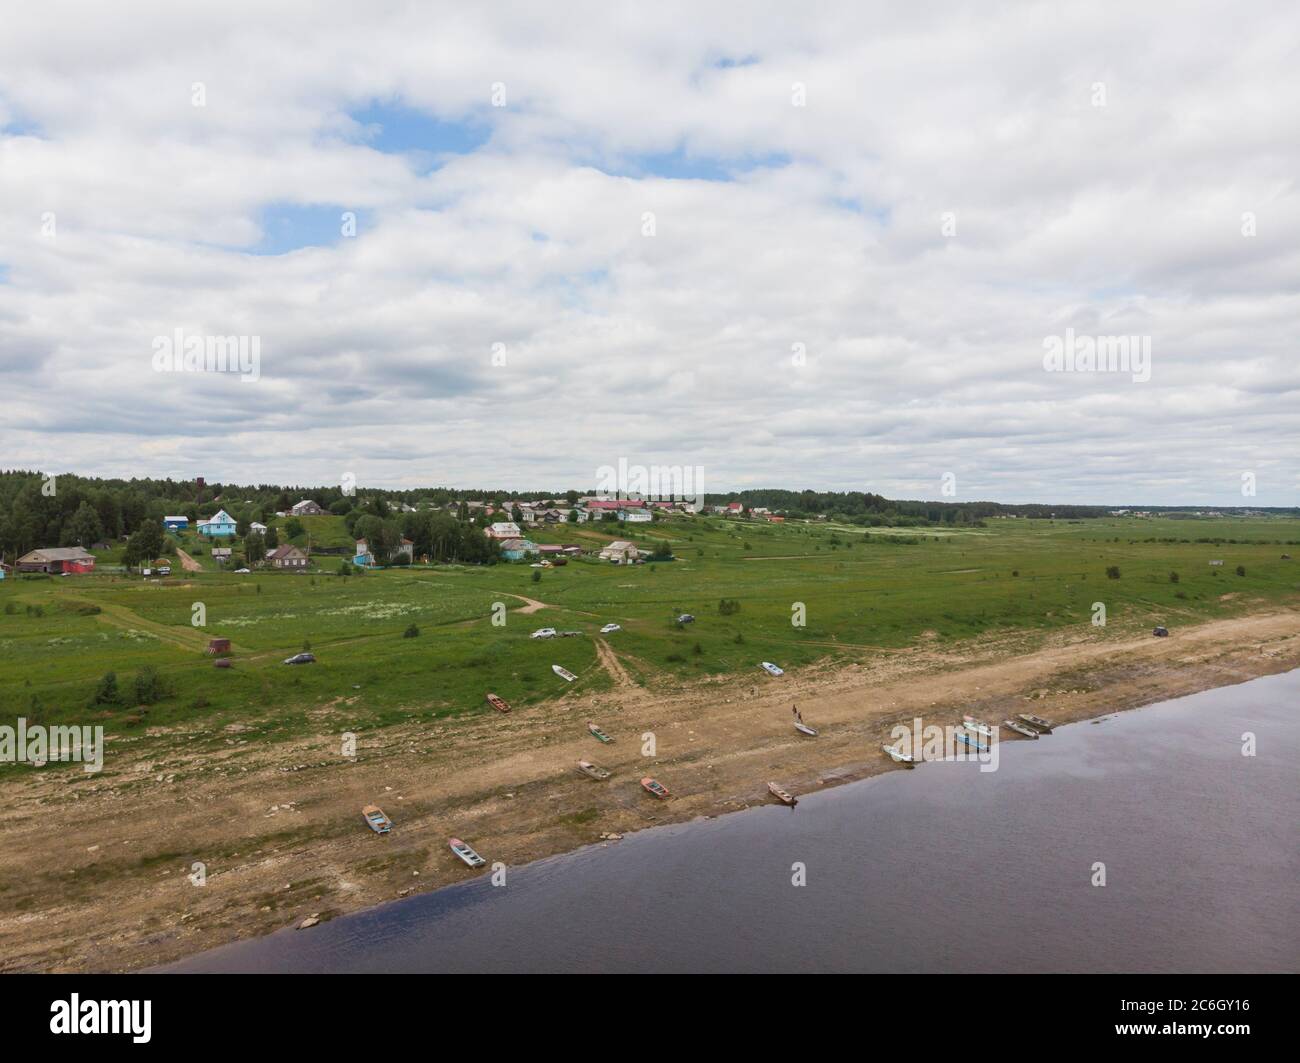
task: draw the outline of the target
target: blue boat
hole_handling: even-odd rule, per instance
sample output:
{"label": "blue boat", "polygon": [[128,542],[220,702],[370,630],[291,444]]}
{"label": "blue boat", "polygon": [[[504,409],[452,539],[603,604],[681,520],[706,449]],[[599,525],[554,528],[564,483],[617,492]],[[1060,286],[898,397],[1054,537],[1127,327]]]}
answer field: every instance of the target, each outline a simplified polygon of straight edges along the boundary
{"label": "blue boat", "polygon": [[981,743],[977,736],[959,731],[955,736],[957,740],[974,749],[978,752],[989,752],[989,747],[987,743]]}

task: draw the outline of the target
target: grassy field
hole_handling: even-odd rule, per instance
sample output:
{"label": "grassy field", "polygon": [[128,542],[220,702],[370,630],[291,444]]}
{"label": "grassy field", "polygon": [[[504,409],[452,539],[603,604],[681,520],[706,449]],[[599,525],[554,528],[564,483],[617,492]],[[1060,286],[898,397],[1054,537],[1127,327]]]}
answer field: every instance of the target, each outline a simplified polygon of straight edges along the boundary
{"label": "grassy field", "polygon": [[[220,573],[209,567],[158,582],[123,576],[12,578],[0,584],[0,717],[39,723],[103,723],[110,734],[147,735],[149,727],[200,720],[214,744],[231,723],[268,737],[291,737],[311,728],[313,708],[346,699],[357,727],[371,728],[420,716],[489,712],[482,695],[491,689],[519,706],[556,696],[571,688],[550,671],[555,662],[578,674],[580,691],[608,690],[615,682],[598,660],[593,635],[610,620],[624,625],[608,641],[635,682],[652,686],[667,679],[755,671],[761,659],[794,669],[827,658],[853,659],[925,639],[949,643],[990,632],[1088,626],[1094,601],[1105,603],[1110,627],[1168,626],[1300,602],[1300,567],[1282,554],[1300,555],[1300,521],[1275,519],[1121,519],[1074,522],[995,520],[984,529],[888,530],[817,524],[761,525],[712,517],[631,529],[567,525],[529,536],[538,542],[574,542],[594,547],[618,537],[671,542],[678,560],[627,567],[583,560],[541,573],[522,564],[396,568],[347,578],[335,574],[338,558],[321,558],[321,571],[310,575]],[[163,676],[168,695],[148,706],[134,703],[134,676],[148,666]],[[202,650],[213,635],[233,639],[235,667],[217,670]],[[89,706],[98,681],[113,670],[123,691],[120,705]],[[540,600],[549,607],[493,625],[494,603],[515,611],[525,603],[518,596]],[[583,631],[583,638],[531,640],[528,633],[543,626]],[[281,660],[309,645],[316,664],[289,668]],[[192,625],[196,602],[206,611],[206,626]],[[672,622],[683,611],[699,618],[683,628]],[[720,611],[722,598],[738,602],[737,611]],[[791,624],[799,602],[807,625]],[[413,623],[419,637],[403,637]]]}

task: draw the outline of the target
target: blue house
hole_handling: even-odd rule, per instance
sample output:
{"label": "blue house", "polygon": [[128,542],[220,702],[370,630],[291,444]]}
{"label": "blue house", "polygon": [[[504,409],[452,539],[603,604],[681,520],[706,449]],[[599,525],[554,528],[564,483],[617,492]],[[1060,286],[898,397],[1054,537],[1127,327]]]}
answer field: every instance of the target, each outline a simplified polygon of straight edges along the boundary
{"label": "blue house", "polygon": [[164,526],[170,531],[179,531],[187,529],[189,525],[188,517],[181,515],[179,516],[165,516],[163,520]]}
{"label": "blue house", "polygon": [[223,509],[217,512],[213,517],[205,521],[200,521],[198,525],[198,531],[200,535],[208,538],[233,537],[237,534],[236,521]]}

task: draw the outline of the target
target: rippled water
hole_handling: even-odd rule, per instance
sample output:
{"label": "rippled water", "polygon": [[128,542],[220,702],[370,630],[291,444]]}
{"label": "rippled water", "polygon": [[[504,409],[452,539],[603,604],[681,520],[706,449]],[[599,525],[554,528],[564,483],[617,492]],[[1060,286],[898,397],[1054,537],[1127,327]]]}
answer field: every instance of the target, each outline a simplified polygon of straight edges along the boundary
{"label": "rippled water", "polygon": [[[290,930],[200,954],[166,969],[186,971],[422,972],[427,971],[1296,971],[1300,962],[1300,670],[1063,728],[1036,742],[1007,742],[997,772],[979,773],[975,764],[928,764],[802,797],[797,808],[761,807],[717,819],[647,830],[621,841],[509,870],[509,886],[494,889],[486,877],[341,918],[304,932]],[[1258,756],[1242,756],[1242,734],[1257,735]],[[807,885],[791,885],[793,863],[807,865]],[[1090,884],[1098,860],[1106,866],[1106,886]]]}

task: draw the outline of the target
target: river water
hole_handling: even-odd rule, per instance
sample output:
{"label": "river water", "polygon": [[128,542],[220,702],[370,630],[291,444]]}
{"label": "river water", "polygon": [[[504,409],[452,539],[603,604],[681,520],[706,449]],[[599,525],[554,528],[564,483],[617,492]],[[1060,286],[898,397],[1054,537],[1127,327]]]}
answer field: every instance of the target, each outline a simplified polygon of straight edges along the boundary
{"label": "river water", "polygon": [[[177,971],[380,972],[868,971],[873,972],[1300,971],[1300,670],[1067,726],[1035,742],[1004,742],[997,771],[980,773],[975,763],[933,763],[802,796],[796,809],[773,806],[641,832],[620,841],[508,870],[506,887],[493,887],[488,876],[333,920],[308,931],[287,930],[202,953],[164,969]],[[1255,734],[1256,756],[1242,755],[1244,732]],[[792,885],[795,863],[806,868],[806,885]],[[1105,886],[1094,885],[1096,863],[1105,864]]]}

